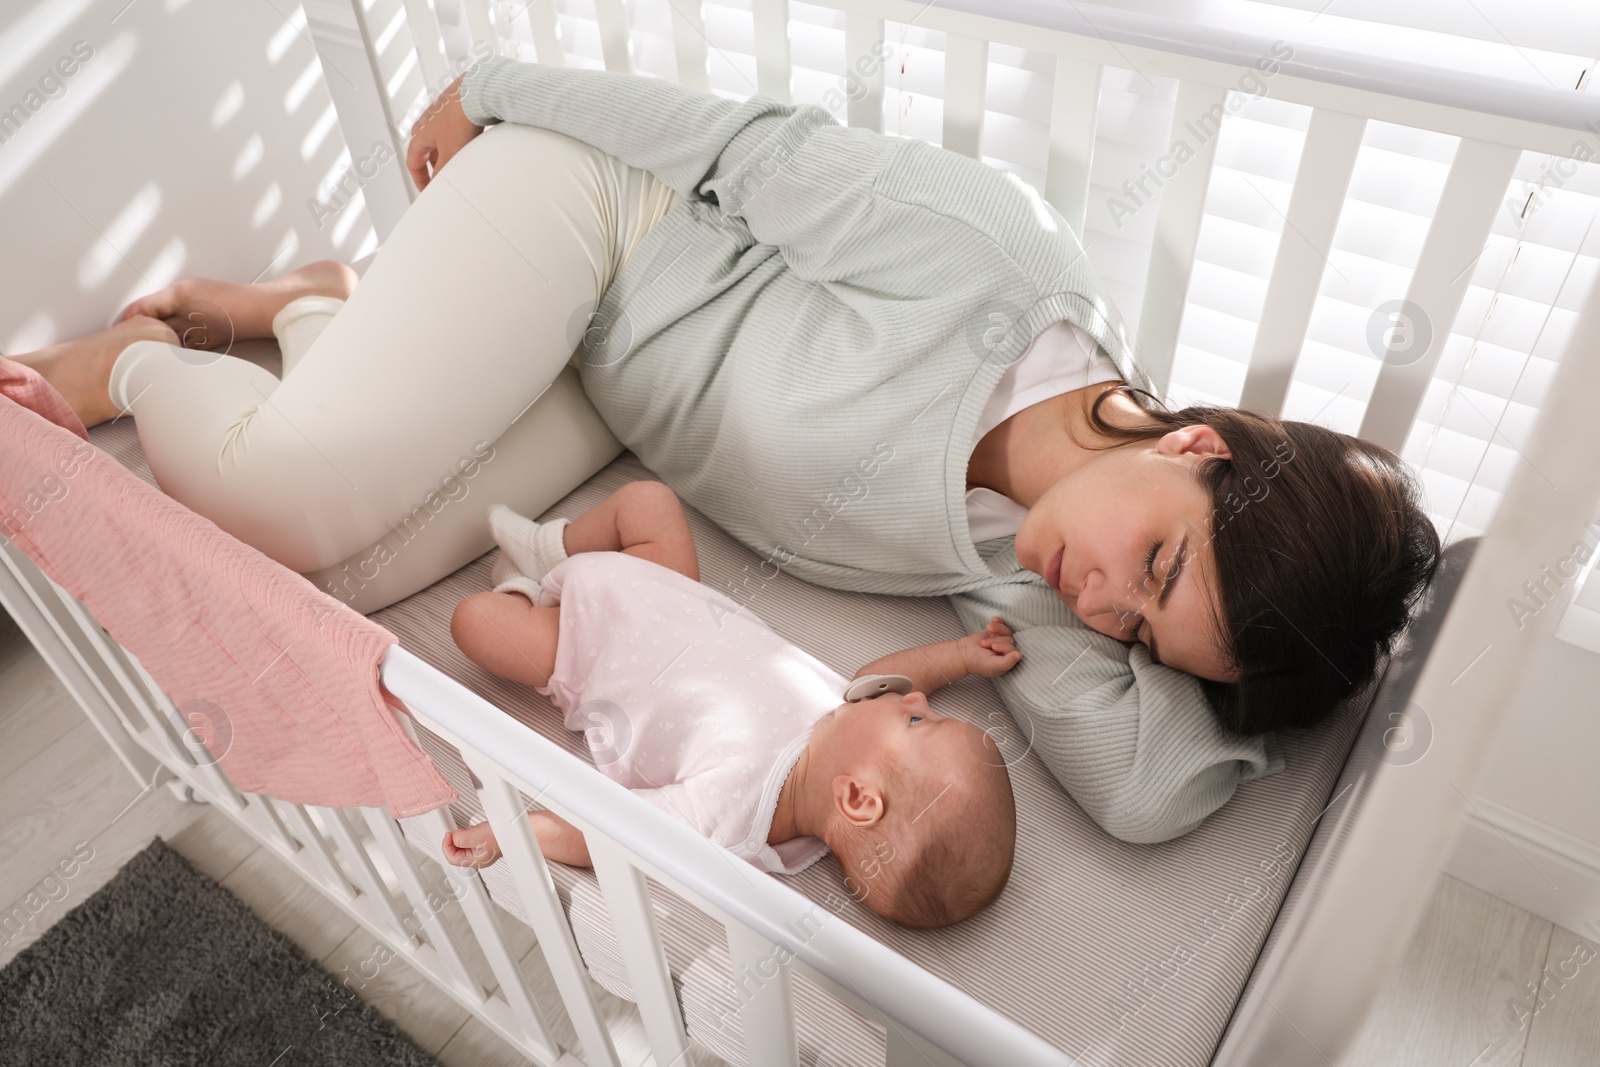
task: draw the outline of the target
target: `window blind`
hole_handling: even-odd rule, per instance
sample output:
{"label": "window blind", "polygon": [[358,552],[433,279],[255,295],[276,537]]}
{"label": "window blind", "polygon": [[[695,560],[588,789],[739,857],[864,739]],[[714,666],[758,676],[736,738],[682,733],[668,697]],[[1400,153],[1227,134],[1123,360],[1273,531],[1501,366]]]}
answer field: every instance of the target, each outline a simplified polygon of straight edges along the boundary
{"label": "window blind", "polygon": [[[1558,88],[1572,88],[1600,50],[1600,6],[1588,0],[1407,0],[1403,4],[1388,0],[1205,0],[1192,5],[1194,18],[1215,22],[1250,25],[1291,39],[1313,37],[1319,42],[1376,57],[1426,64],[1492,78],[1543,84]],[[1152,3],[1123,0],[1096,0],[1105,6],[1154,10]]]}

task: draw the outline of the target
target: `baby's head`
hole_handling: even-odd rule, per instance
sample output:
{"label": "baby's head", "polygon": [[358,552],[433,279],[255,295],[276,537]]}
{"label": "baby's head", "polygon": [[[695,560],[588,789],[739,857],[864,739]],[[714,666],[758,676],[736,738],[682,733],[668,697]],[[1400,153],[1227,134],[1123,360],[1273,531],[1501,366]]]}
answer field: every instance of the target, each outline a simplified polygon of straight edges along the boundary
{"label": "baby's head", "polygon": [[1005,761],[991,739],[979,727],[932,712],[922,692],[892,693],[841,706],[817,723],[809,745],[809,776],[817,789],[831,790],[824,840],[840,862],[849,890],[873,912],[912,928],[945,926],[972,916],[996,899],[1007,881],[1013,861],[1016,823],[1014,801]]}

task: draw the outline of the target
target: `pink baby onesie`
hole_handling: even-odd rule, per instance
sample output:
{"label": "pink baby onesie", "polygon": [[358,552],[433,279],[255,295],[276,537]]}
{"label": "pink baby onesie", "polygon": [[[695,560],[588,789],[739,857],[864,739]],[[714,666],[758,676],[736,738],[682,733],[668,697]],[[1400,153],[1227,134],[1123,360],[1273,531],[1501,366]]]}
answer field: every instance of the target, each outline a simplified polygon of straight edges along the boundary
{"label": "pink baby onesie", "polygon": [[827,854],[823,841],[803,836],[774,846],[766,843],[781,788],[808,743],[814,724],[839,705],[849,680],[777,634],[751,612],[724,595],[669,568],[620,552],[598,551],[571,555],[542,578],[541,586],[560,600],[560,632],[550,686],[538,688],[564,712],[566,728],[584,732],[599,770],[751,863],[774,873],[795,874]]}

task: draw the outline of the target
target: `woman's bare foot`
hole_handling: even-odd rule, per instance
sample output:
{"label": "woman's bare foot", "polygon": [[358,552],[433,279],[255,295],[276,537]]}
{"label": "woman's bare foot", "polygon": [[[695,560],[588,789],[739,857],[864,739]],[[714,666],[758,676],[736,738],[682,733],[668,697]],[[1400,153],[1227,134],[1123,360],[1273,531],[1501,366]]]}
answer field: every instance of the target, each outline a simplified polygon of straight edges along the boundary
{"label": "woman's bare foot", "polygon": [[160,320],[137,314],[97,333],[12,358],[33,368],[62,395],[87,428],[115,418],[122,413],[110,398],[108,387],[112,365],[125,348],[137,341],[150,340],[177,345],[178,337],[174,330]]}
{"label": "woman's bare foot", "polygon": [[331,259],[311,263],[270,282],[251,284],[239,284],[199,278],[183,279],[161,291],[135,301],[122,311],[120,320],[141,314],[164,321],[181,339],[177,342],[188,348],[225,350],[235,341],[272,336],[271,321],[286,304],[305,295],[324,295],[348,300],[360,278],[349,265]]}
{"label": "woman's bare foot", "polygon": [[488,822],[481,822],[468,827],[449,831],[442,842],[442,850],[447,861],[454,865],[477,868],[487,867],[497,861],[501,856],[496,837]]}

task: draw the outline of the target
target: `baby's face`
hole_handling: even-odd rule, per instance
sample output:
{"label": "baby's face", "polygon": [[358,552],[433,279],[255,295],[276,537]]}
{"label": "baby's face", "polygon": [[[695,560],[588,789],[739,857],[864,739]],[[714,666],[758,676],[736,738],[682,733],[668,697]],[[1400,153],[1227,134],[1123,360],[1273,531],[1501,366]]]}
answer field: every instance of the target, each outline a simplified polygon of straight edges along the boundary
{"label": "baby's face", "polygon": [[978,727],[939,714],[931,709],[924,694],[915,691],[908,694],[887,693],[858,702],[842,704],[815,725],[810,746],[815,767],[826,768],[828,777],[864,766],[881,766],[891,754],[897,754],[903,766],[937,768],[948,775],[965,775],[968,764],[978,759],[984,739]]}

